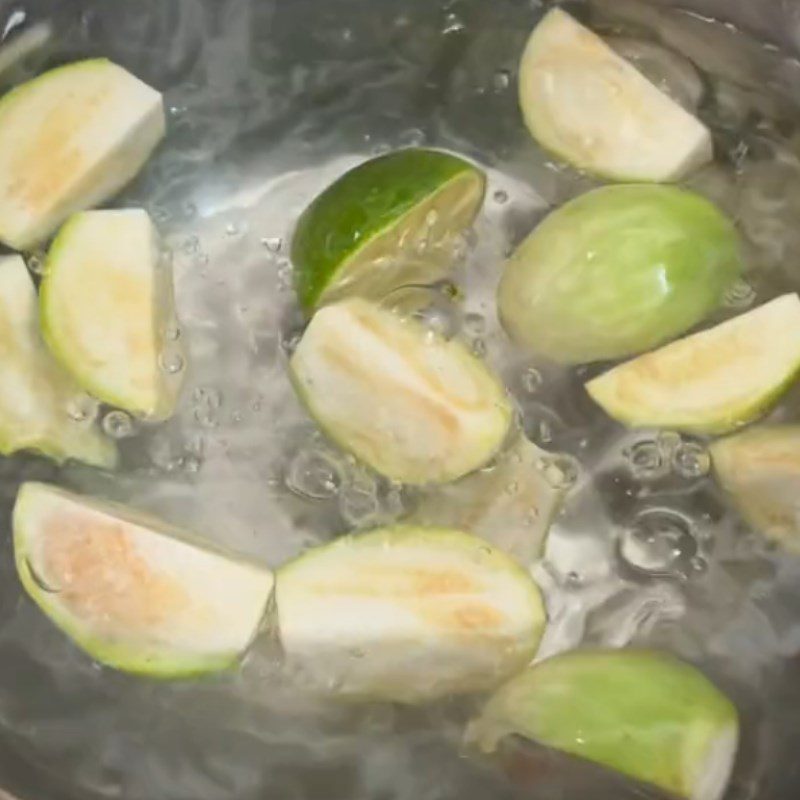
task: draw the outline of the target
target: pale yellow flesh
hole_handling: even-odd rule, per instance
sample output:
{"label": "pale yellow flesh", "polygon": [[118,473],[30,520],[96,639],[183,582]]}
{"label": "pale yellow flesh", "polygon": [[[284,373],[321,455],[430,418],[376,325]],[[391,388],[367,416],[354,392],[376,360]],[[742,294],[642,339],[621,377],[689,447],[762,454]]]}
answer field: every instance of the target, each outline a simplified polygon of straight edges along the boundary
{"label": "pale yellow flesh", "polygon": [[544,624],[544,611],[537,587],[521,567],[477,537],[446,529],[402,526],[349,537],[305,554],[278,572],[276,591],[281,640],[288,658],[320,687],[341,695],[415,702],[453,692],[472,691],[493,686],[532,659]]}
{"label": "pale yellow flesh", "polygon": [[630,426],[659,426],[700,433],[720,433],[729,431],[758,417],[788,387],[800,368],[800,299],[794,294],[782,296],[747,313],[622,364],[588,383],[586,387],[591,396],[612,416]]}
{"label": "pale yellow flesh", "polygon": [[14,514],[16,558],[26,587],[48,616],[97,659],[118,667],[146,672],[149,663],[154,671],[220,665],[235,659],[254,638],[274,582],[269,570],[207,548],[187,535],[114,506],[105,506],[44,484],[24,484]]}
{"label": "pale yellow flesh", "polygon": [[100,466],[112,467],[116,460],[116,451],[112,442],[104,437],[93,421],[74,419],[85,404],[85,398],[69,376],[50,355],[40,336],[37,297],[31,277],[21,257],[11,256],[0,259],[0,452],[7,454],[20,450],[35,450],[61,461],[73,458]]}
{"label": "pale yellow flesh", "polygon": [[520,64],[520,101],[525,121],[532,134],[542,146],[582,169],[617,180],[676,181],[713,157],[711,137],[706,127],[648,80],[601,39],[560,9],[554,9],[543,18],[530,36]]}
{"label": "pale yellow flesh", "polygon": [[353,299],[322,308],[313,318],[291,360],[291,374],[298,393],[326,434],[381,473],[396,480],[418,484],[449,481],[482,466],[499,448],[511,423],[511,408],[500,383],[462,344],[433,336],[414,320],[404,320],[387,310],[360,299]]}
{"label": "pale yellow flesh", "polygon": [[445,186],[417,205],[396,224],[359,250],[341,267],[336,279],[321,294],[319,305],[329,304],[350,296],[356,296],[379,300],[384,298],[391,291],[402,285],[431,284],[447,276],[452,270],[458,236],[471,224],[483,198],[483,182],[479,176],[470,172],[464,172],[449,181]]}
{"label": "pale yellow flesh", "polygon": [[716,477],[742,514],[755,529],[795,551],[800,550],[800,425],[764,425],[754,427],[739,434],[713,442],[710,449]]}
{"label": "pale yellow flesh", "polygon": [[42,319],[45,339],[56,357],[92,395],[109,404],[149,418],[166,418],[174,409],[182,373],[171,374],[164,368],[165,330],[174,318],[173,288],[168,266],[161,259],[157,233],[147,213],[140,209],[86,212],[73,216],[57,237],[48,257],[41,293]]}
{"label": "pale yellow flesh", "polygon": [[56,69],[16,88],[0,101],[0,240],[17,249],[30,248],[48,237],[68,215],[76,211],[98,204],[114,194],[136,174],[164,134],[165,126],[161,95],[120,67],[108,61],[99,59],[72,64]]}

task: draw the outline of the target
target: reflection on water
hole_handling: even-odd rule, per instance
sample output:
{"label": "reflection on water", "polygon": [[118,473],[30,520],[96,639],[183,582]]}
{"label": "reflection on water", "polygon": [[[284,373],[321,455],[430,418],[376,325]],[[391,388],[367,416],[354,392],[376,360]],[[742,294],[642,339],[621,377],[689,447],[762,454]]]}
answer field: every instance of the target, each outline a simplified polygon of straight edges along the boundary
{"label": "reflection on water", "polygon": [[[379,6],[353,0],[144,0],[134,3],[44,1],[2,4],[4,19],[25,26],[51,19],[57,35],[28,60],[0,74],[4,86],[52,63],[87,55],[106,54],[165,91],[169,117],[168,141],[119,203],[146,205],[173,253],[182,340],[190,349],[188,380],[177,417],[159,427],[135,423],[125,415],[105,412],[103,427],[122,446],[123,474],[112,477],[24,458],[0,461],[0,494],[7,509],[20,479],[58,479],[75,488],[130,502],[274,564],[350,528],[389,522],[411,511],[419,497],[375,477],[320,439],[295,400],[284,367],[302,324],[293,306],[288,245],[298,211],[329,181],[365,157],[415,143],[451,148],[482,162],[489,174],[488,199],[457,279],[463,290],[443,321],[500,371],[515,396],[527,436],[569,468],[568,497],[535,574],[546,590],[552,623],[543,647],[548,654],[582,642],[620,646],[632,641],[661,644],[701,664],[737,699],[745,718],[743,753],[730,798],[787,798],[800,781],[792,772],[800,725],[787,710],[795,703],[800,637],[800,562],[774,554],[727,509],[709,478],[704,443],[654,432],[625,433],[589,402],[580,389],[586,369],[560,370],[510,351],[496,321],[493,296],[502,260],[548,208],[591,186],[591,181],[546,158],[521,126],[516,101],[516,62],[525,37],[540,13],[539,3],[516,0],[382,0]],[[615,778],[571,767],[552,755],[526,759],[524,775],[462,758],[460,738],[472,701],[444,702],[426,710],[320,705],[289,685],[267,629],[239,673],[190,685],[152,685],[100,670],[73,649],[19,593],[5,537],[0,568],[0,719],[20,752],[51,769],[82,798],[117,797],[168,800],[501,798],[649,797]],[[800,136],[796,127],[800,65],[725,26],[635,3],[599,1],[578,8],[673,95],[698,108],[715,132],[720,158],[689,181],[734,214],[747,238],[749,273],[719,313],[723,317],[800,283]],[[797,419],[796,392],[775,412],[778,418]]]}

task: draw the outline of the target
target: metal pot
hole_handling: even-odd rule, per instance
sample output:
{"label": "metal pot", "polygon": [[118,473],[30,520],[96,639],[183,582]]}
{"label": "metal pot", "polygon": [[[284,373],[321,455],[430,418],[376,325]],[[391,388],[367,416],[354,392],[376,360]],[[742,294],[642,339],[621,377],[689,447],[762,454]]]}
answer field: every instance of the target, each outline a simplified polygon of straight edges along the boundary
{"label": "metal pot", "polygon": [[[494,267],[548,207],[587,187],[591,182],[548,162],[521,125],[515,99],[515,70],[523,42],[542,11],[540,0],[142,0],[123,4],[100,0],[3,0],[0,10],[8,28],[50,20],[52,40],[0,79],[6,87],[49,65],[88,55],[107,55],[165,92],[170,124],[167,143],[119,203],[147,205],[173,250],[179,305],[193,354],[189,384],[178,418],[123,443],[126,469],[116,479],[23,457],[0,462],[4,527],[20,479],[44,478],[131,502],[275,562],[350,525],[392,514],[381,487],[374,487],[366,512],[357,497],[310,496],[302,487],[281,488],[298,455],[319,444],[283,377],[285,352],[299,323],[287,287],[286,245],[296,215],[321,187],[354,161],[387,148],[423,143],[459,150],[489,167],[491,204],[478,254]],[[90,800],[113,797],[129,800],[302,800],[506,797],[613,798],[656,797],[656,792],[521,746],[502,764],[460,757],[459,742],[468,707],[446,703],[427,710],[317,706],[295,693],[258,652],[236,676],[196,685],[151,685],[98,670],[60,638],[25,600],[14,578],[7,535],[0,554],[0,781],[2,800]],[[799,570],[734,531],[738,523],[702,475],[630,478],[617,455],[637,444],[588,408],[572,372],[545,372],[542,392],[523,402],[530,435],[577,458],[583,475],[557,528],[559,569],[574,570],[583,586],[577,640],[619,644],[624,631],[671,648],[704,665],[736,699],[743,716],[744,742],[728,800],[787,800],[800,796],[800,630],[793,616],[800,607]],[[748,170],[783,148],[791,152],[800,112],[800,5],[792,0],[587,0],[574,8],[602,30],[643,37],[692,60],[702,70],[704,94],[730,93],[730,118],[716,120],[726,176],[706,175],[702,188],[730,205],[746,192]],[[619,563],[614,543],[634,516],[657,509],[685,522],[704,569],[690,577]],[[765,266],[760,286],[798,286],[796,250],[770,248],[775,234],[749,230],[754,259]],[[627,491],[650,485],[650,499],[640,507]],[[520,374],[512,364],[508,380],[517,391]],[[790,419],[796,400],[790,397],[782,412]],[[591,572],[613,562],[613,576]],[[361,478],[343,477],[350,494]]]}

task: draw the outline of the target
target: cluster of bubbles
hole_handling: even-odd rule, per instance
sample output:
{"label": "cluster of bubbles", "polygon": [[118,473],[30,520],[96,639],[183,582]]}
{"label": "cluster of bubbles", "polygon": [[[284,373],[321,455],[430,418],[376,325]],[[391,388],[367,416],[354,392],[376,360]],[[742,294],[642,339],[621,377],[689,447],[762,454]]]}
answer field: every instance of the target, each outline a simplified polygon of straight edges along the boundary
{"label": "cluster of bubbles", "polygon": [[359,529],[374,527],[396,521],[405,509],[402,487],[375,474],[356,462],[352,457],[346,456],[328,446],[319,436],[315,435],[295,452],[286,467],[284,477],[285,486],[295,495],[308,501],[334,501],[340,517],[348,528]]}
{"label": "cluster of bubbles", "polygon": [[710,468],[710,457],[706,448],[699,442],[685,439],[673,432],[665,432],[651,438],[641,439],[624,449],[624,453],[631,475],[638,481],[651,481],[665,477],[672,472],[685,479],[696,479],[705,476]]}

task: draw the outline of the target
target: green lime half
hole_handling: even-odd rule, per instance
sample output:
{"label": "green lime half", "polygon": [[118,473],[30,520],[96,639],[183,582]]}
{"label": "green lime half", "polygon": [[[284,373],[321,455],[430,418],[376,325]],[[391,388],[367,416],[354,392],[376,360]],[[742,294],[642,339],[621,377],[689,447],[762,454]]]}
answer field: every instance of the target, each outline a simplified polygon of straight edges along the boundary
{"label": "green lime half", "polygon": [[301,306],[308,311],[350,294],[378,299],[399,285],[433,282],[445,276],[454,262],[454,238],[471,224],[481,206],[485,191],[485,176],[479,169],[461,158],[444,152],[421,149],[405,149],[368,161],[347,172],[313,201],[300,217],[291,246],[296,289]]}

